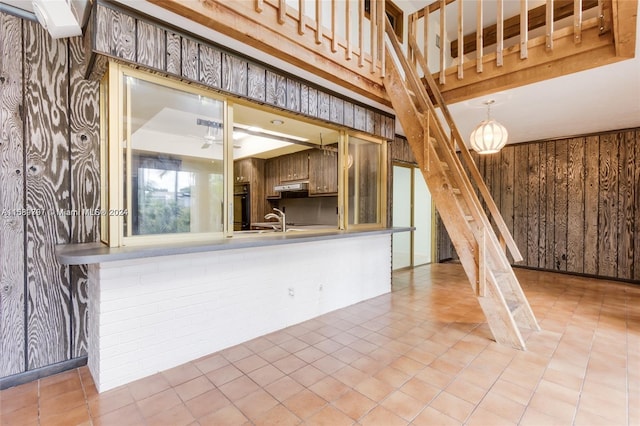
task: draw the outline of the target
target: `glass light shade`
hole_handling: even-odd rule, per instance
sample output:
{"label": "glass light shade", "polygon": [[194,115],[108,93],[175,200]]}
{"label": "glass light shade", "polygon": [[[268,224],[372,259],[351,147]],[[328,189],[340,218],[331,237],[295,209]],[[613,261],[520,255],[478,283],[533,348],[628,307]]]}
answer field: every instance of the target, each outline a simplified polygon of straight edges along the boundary
{"label": "glass light shade", "polygon": [[499,152],[505,145],[508,138],[508,134],[507,130],[504,126],[492,119],[481,121],[471,134],[470,139],[471,147],[480,154],[489,154]]}

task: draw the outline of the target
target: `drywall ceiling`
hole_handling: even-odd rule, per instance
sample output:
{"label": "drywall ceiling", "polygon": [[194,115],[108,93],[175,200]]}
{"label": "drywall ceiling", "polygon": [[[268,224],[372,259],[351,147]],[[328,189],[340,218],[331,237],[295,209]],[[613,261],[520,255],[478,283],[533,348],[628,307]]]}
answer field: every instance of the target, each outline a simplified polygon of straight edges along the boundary
{"label": "drywall ceiling", "polygon": [[[636,58],[561,77],[450,105],[450,109],[463,137],[469,135],[474,126],[486,117],[485,101],[493,98],[496,102],[492,109],[492,117],[506,126],[510,134],[509,143],[521,142],[571,136],[595,132],[635,127],[640,127],[640,52],[640,18],[637,26]],[[390,112],[390,108],[375,103],[361,96],[269,55],[145,1],[116,0],[120,3],[219,43],[237,51],[340,93]],[[422,7],[429,2],[413,1],[396,1],[403,9],[410,12]],[[12,0],[13,4],[29,4],[29,1]],[[398,132],[403,132],[398,124]]]}

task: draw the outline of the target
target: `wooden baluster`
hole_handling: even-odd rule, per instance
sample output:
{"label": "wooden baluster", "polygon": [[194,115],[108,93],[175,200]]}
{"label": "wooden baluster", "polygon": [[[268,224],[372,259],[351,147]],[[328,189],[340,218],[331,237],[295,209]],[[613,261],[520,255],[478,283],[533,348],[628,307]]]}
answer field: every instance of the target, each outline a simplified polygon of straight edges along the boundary
{"label": "wooden baluster", "polygon": [[520,58],[525,60],[528,56],[528,0],[520,0]]}
{"label": "wooden baluster", "polygon": [[305,32],[305,0],[299,0],[298,4],[299,16],[298,31],[299,35],[303,35]]}
{"label": "wooden baluster", "polygon": [[385,69],[385,55],[384,40],[386,17],[386,7],[385,0],[380,0],[377,17],[378,21],[377,39],[378,49],[378,56],[380,59],[380,69],[381,77],[384,77]]}
{"label": "wooden baluster", "polygon": [[546,16],[545,39],[545,45],[547,51],[551,51],[553,48],[554,17],[553,8],[553,0],[546,0]]}
{"label": "wooden baluster", "polygon": [[504,36],[504,19],[503,4],[503,0],[498,0],[496,5],[497,9],[497,29],[496,52],[496,62],[497,66],[503,66],[503,58]]}
{"label": "wooden baluster", "polygon": [[277,22],[282,25],[285,21],[286,13],[286,1],[284,0],[279,0],[278,7],[278,13]]}
{"label": "wooden baluster", "polygon": [[464,42],[463,19],[463,7],[464,1],[460,0],[458,2],[458,60],[459,58],[458,67],[458,79],[463,79],[464,52]]}
{"label": "wooden baluster", "polygon": [[331,52],[335,53],[336,51],[337,53],[337,40],[336,29],[337,23],[336,4],[336,0],[331,0],[331,26],[332,24],[331,33]]}
{"label": "wooden baluster", "polygon": [[440,63],[440,75],[439,80],[440,84],[445,84],[445,46],[446,40],[445,36],[446,32],[446,13],[445,15],[446,1],[444,0],[440,0]]}
{"label": "wooden baluster", "polygon": [[574,15],[573,19],[574,29],[574,44],[580,44],[582,40],[582,0],[574,0]]}
{"label": "wooden baluster", "polygon": [[477,72],[479,73],[483,72],[483,14],[483,0],[477,0],[476,33],[476,38]]}
{"label": "wooden baluster", "polygon": [[599,20],[599,31],[601,35],[611,30],[612,16],[612,4],[611,0],[598,0]]}
{"label": "wooden baluster", "polygon": [[429,35],[428,31],[429,27],[429,9],[427,5],[424,9],[424,14],[423,18],[424,22],[423,29],[424,29],[423,34],[423,55],[428,64],[429,41]]}
{"label": "wooden baluster", "polygon": [[323,35],[322,24],[322,1],[320,0],[316,0],[316,31],[315,40],[316,44],[322,44]]}
{"label": "wooden baluster", "polygon": [[427,110],[426,115],[426,120],[424,132],[423,152],[424,162],[424,170],[428,172],[430,171],[430,166],[429,162],[430,156],[429,150],[431,142],[430,138],[430,112],[431,111]]}
{"label": "wooden baluster", "polygon": [[373,73],[375,72],[375,67],[377,60],[377,38],[376,34],[377,30],[377,22],[378,24],[377,16],[378,2],[374,0],[375,1],[370,1],[370,12],[369,16],[370,26],[370,39],[371,57],[370,72]]}
{"label": "wooden baluster", "polygon": [[486,227],[483,227],[480,237],[478,252],[478,276],[477,297],[484,297],[486,294],[486,246],[487,232]]}
{"label": "wooden baluster", "polygon": [[[358,63],[359,67],[364,67],[364,8],[364,0],[359,0],[358,23],[359,21],[359,32],[358,30],[359,38],[358,42],[359,44],[359,59]],[[320,0],[316,0],[317,2],[322,1]]]}
{"label": "wooden baluster", "polygon": [[[345,5],[345,9],[346,7],[345,13],[346,19],[345,23],[346,33],[346,46],[345,59],[349,61],[352,59],[352,55],[351,32],[351,21],[350,17],[351,13],[351,6],[350,8],[351,2],[346,0]],[[303,1],[305,0],[300,0]]]}
{"label": "wooden baluster", "polygon": [[261,13],[263,10],[263,0],[256,0],[255,3],[255,8],[256,12]]}
{"label": "wooden baluster", "polygon": [[[408,31],[409,37],[414,37],[415,39],[416,33],[416,13],[408,15]],[[407,45],[407,53],[409,61],[415,66],[417,65],[416,56],[411,45]]]}

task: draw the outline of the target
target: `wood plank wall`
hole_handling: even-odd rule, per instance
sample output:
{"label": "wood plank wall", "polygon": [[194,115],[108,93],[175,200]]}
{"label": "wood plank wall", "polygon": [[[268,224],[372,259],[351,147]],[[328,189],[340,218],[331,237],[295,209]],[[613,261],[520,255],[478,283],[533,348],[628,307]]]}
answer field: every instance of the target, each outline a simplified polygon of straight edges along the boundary
{"label": "wood plank wall", "polygon": [[53,40],[39,24],[0,12],[0,25],[3,36],[0,40],[0,150],[0,178],[3,182],[0,192],[1,225],[0,278],[0,353],[0,378],[85,355],[87,347],[86,314],[86,270],[80,267],[72,268],[59,264],[55,257],[55,244],[96,241],[98,237],[98,217],[67,214],[72,209],[82,212],[99,208],[99,83],[84,80],[84,40],[80,38]]}
{"label": "wood plank wall", "polygon": [[[634,281],[640,281],[640,128],[548,141],[542,141],[507,146],[498,154],[480,157],[476,155],[477,163],[520,249],[525,260],[517,265],[534,268]],[[441,259],[446,259],[451,250],[447,236],[439,235]]]}
{"label": "wood plank wall", "polygon": [[96,29],[92,49],[103,58],[108,57],[152,71],[202,85],[220,92],[275,107],[280,109],[392,140],[395,134],[395,118],[391,115],[366,105],[348,99],[296,77],[255,62],[215,44],[145,18],[109,3],[96,1],[92,24]]}

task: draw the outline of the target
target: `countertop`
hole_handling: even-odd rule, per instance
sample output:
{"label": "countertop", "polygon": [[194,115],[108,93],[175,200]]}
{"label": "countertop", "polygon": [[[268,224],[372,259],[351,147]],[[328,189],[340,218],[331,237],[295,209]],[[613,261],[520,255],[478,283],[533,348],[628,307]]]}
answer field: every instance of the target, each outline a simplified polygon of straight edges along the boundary
{"label": "countertop", "polygon": [[227,238],[204,242],[196,242],[150,246],[137,246],[110,248],[100,243],[92,243],[57,245],[56,250],[56,257],[61,264],[76,265],[174,255],[226,250],[241,249],[286,244],[310,242],[371,235],[390,234],[398,232],[407,232],[415,229],[411,227],[401,227],[343,231],[325,227],[321,229],[313,229],[308,231],[301,229],[295,229],[291,232],[282,233],[278,232],[260,233],[260,231],[244,231],[231,238]]}

